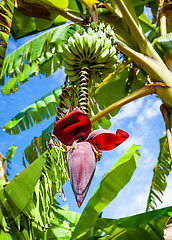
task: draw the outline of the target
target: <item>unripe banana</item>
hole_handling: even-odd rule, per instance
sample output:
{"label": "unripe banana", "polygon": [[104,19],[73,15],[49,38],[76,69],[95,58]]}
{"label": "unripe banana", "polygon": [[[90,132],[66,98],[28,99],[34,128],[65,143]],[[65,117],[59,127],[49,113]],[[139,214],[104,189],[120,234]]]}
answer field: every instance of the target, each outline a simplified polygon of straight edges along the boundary
{"label": "unripe banana", "polygon": [[116,40],[115,34],[112,30],[110,26],[106,27],[104,23],[101,23],[99,27],[96,27],[95,23],[91,23],[90,27],[82,31],[82,28],[74,33],[73,36],[70,36],[67,43],[62,45],[64,59],[63,64],[66,70],[65,71],[71,81],[79,80],[76,76],[83,67],[89,68],[89,75],[92,79],[94,76],[105,77],[108,73],[113,72],[115,68],[114,64],[116,63],[116,50],[114,44]]}
{"label": "unripe banana", "polygon": [[106,61],[108,59],[109,55],[109,48],[104,51],[102,53],[99,58],[98,58],[96,62],[98,63],[102,63]]}
{"label": "unripe banana", "polygon": [[73,52],[76,56],[80,56],[80,54],[77,48],[76,48],[74,39],[71,37],[69,37],[68,42],[69,50],[70,48],[71,52]]}
{"label": "unripe banana", "polygon": [[76,56],[71,52],[68,46],[69,45],[65,45],[65,43],[62,47],[63,51],[63,55],[64,55],[68,58],[74,61],[76,60]]}
{"label": "unripe banana", "polygon": [[70,78],[70,76],[74,76],[78,74],[79,72],[80,71],[73,70],[69,70],[65,68],[65,72]]}
{"label": "unripe banana", "polygon": [[64,65],[65,69],[67,69],[71,71],[75,70],[76,68],[77,70],[77,66],[76,65],[72,65],[68,63],[70,62],[66,62],[64,59],[63,63],[63,67]]}

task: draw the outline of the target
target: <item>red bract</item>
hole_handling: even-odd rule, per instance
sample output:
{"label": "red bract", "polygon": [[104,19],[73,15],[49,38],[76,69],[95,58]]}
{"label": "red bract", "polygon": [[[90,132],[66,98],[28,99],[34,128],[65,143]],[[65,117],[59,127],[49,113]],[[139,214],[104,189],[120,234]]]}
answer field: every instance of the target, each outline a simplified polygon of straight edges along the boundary
{"label": "red bract", "polygon": [[55,124],[53,133],[63,144],[68,145],[72,145],[73,142],[79,138],[86,138],[91,131],[91,123],[89,119],[86,114],[84,114],[79,108],[77,109],[76,109],[72,112],[68,114],[57,122]]}
{"label": "red bract", "polygon": [[[80,207],[85,197],[89,187],[95,171],[97,158],[97,153],[99,156],[99,150],[110,150],[116,147],[123,142],[129,137],[128,133],[118,129],[115,134],[109,131],[101,129],[96,130],[91,133],[91,123],[87,115],[83,113],[80,109],[76,109],[71,113],[67,115],[56,123],[54,129],[54,133],[58,138],[61,142],[67,145],[74,145],[69,148],[67,156],[67,160],[71,184],[75,195],[78,206]],[[81,139],[78,142],[78,138],[83,138]]]}
{"label": "red bract", "polygon": [[96,145],[99,150],[111,150],[116,147],[123,142],[129,137],[128,133],[125,132],[119,129],[115,132],[117,133],[115,134],[107,130],[98,129],[89,134],[89,135],[86,140],[87,141],[88,141],[94,145]]}

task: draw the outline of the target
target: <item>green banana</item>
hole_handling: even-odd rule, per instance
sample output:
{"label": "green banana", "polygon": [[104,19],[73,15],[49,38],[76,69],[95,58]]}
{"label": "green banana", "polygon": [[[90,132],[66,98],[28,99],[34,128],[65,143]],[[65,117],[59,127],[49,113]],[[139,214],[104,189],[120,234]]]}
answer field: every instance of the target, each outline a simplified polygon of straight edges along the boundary
{"label": "green banana", "polygon": [[69,56],[63,55],[63,58],[68,64],[73,65],[77,65],[79,63],[77,58],[73,59],[73,60],[68,57]]}
{"label": "green banana", "polygon": [[69,45],[63,44],[62,47],[63,51],[63,55],[64,55],[68,58],[74,61],[76,60],[76,56],[71,52],[68,46]]}
{"label": "green banana", "polygon": [[115,71],[116,70],[116,66],[113,65],[112,67],[108,68],[106,68],[102,69],[102,73],[105,74],[109,74]]}
{"label": "green banana", "polygon": [[103,44],[101,39],[97,39],[97,40],[94,53],[93,58],[95,58],[100,55],[101,52],[103,47]]}
{"label": "green banana", "polygon": [[113,47],[111,47],[109,55],[110,58],[116,56],[116,49],[113,45]]}
{"label": "green banana", "polygon": [[78,32],[75,32],[74,37],[76,42],[75,45],[77,47],[78,51],[80,53],[80,57],[81,55],[83,59],[84,55],[84,51],[83,38]]}
{"label": "green banana", "polygon": [[69,70],[65,68],[65,72],[70,78],[70,76],[74,76],[78,74],[79,72],[79,70]]}
{"label": "green banana", "polygon": [[66,62],[64,59],[62,63],[65,68],[71,71],[74,70],[78,69],[77,65],[72,65],[67,62]]}
{"label": "green banana", "polygon": [[90,26],[87,30],[88,35],[92,36],[94,33],[93,29],[92,29]]}
{"label": "green banana", "polygon": [[70,48],[71,52],[73,52],[76,56],[80,56],[80,54],[77,48],[76,47],[75,42],[73,37],[69,37],[68,42],[69,50]]}
{"label": "green banana", "polygon": [[88,58],[91,58],[95,51],[96,44],[97,40],[97,36],[95,33],[91,36],[92,44],[88,43],[90,44],[90,48]]}
{"label": "green banana", "polygon": [[107,63],[106,61],[105,68],[110,68],[117,62],[116,58],[111,58]]}
{"label": "green banana", "polygon": [[96,62],[98,63],[102,63],[106,61],[108,59],[109,55],[109,49],[106,49],[106,50],[102,52],[102,54],[98,57]]}
{"label": "green banana", "polygon": [[63,64],[65,68],[65,72],[69,77],[70,81],[75,82],[73,81],[78,81],[79,78],[78,75],[82,68],[83,64],[89,67],[89,72],[88,72],[91,77],[96,76],[96,81],[100,83],[102,78],[107,76],[107,75],[115,70],[116,56],[116,49],[114,44],[116,40],[115,33],[108,24],[107,28],[104,23],[100,23],[100,27],[96,27],[95,23],[91,23],[90,27],[84,30],[83,28],[78,29],[73,35],[69,37],[67,44],[63,44],[62,48],[63,50]]}
{"label": "green banana", "polygon": [[79,80],[79,77],[77,73],[75,76],[70,76],[70,80],[71,82],[75,82]]}
{"label": "green banana", "polygon": [[88,34],[85,32],[84,31],[83,37],[83,41],[84,49],[85,57],[89,56],[88,55],[89,46],[88,41]]}

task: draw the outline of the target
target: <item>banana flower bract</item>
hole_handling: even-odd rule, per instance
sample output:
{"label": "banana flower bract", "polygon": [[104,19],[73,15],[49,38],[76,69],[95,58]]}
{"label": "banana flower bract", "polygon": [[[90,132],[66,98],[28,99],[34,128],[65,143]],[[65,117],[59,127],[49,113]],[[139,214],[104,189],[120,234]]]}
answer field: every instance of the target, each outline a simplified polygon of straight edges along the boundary
{"label": "banana flower bract", "polygon": [[55,124],[54,129],[54,134],[63,144],[70,145],[67,155],[67,161],[70,179],[71,184],[78,206],[80,207],[85,197],[93,177],[96,167],[96,161],[98,161],[100,157],[100,150],[111,150],[116,147],[123,142],[129,137],[128,133],[118,129],[115,134],[107,130],[99,129],[91,132],[91,123],[87,115],[83,113],[80,109],[77,109],[72,112],[61,119]]}

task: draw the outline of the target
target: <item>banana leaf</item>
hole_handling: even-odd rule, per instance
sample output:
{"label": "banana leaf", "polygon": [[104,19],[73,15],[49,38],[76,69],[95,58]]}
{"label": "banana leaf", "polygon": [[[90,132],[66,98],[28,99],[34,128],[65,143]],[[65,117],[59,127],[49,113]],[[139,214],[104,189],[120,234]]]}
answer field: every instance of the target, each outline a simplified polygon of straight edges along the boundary
{"label": "banana leaf", "polygon": [[[8,95],[12,92],[16,92],[20,85],[26,82],[27,78],[37,75],[39,73],[46,74],[46,78],[47,77],[54,73],[61,66],[62,62],[62,49],[61,45],[73,31],[71,28],[71,25],[67,24],[69,25],[60,26],[43,33],[20,47],[6,57],[3,66],[0,77],[1,86],[4,84],[4,77],[10,77],[7,83],[3,86],[1,90],[3,94],[7,94]],[[72,28],[75,28],[75,24],[74,26]]]}
{"label": "banana leaf", "polygon": [[160,138],[160,151],[157,163],[156,164],[153,171],[154,172],[151,185],[147,203],[147,210],[155,209],[157,206],[157,201],[162,202],[161,200],[161,196],[162,196],[166,188],[167,184],[167,178],[171,170],[171,158],[170,158],[168,145],[167,138],[166,136]]}
{"label": "banana leaf", "polygon": [[34,124],[37,124],[41,122],[45,119],[49,119],[51,115],[52,116],[55,116],[57,112],[57,107],[60,101],[59,97],[62,91],[62,86],[60,86],[36,101],[27,107],[19,113],[14,117],[6,124],[1,128],[6,132],[10,134],[17,134],[21,132],[19,131],[23,131],[30,128],[31,126],[32,128]]}
{"label": "banana leaf", "polygon": [[[6,49],[8,42],[10,32],[11,28],[11,24],[13,16],[14,6],[14,0],[8,0],[4,1],[1,1],[0,6],[0,74],[2,69],[5,56]],[[1,80],[0,83],[1,85]]]}
{"label": "banana leaf", "polygon": [[49,225],[53,216],[52,206],[57,192],[61,187],[64,183],[67,177],[65,161],[66,157],[66,150],[59,145],[52,148],[53,149],[48,149],[45,153],[41,155],[21,173],[18,175],[0,191],[0,226],[3,231],[8,232],[14,228],[15,230],[23,232],[21,231],[27,227],[27,222],[30,221],[30,232],[34,226],[35,228],[46,229]]}
{"label": "banana leaf", "polygon": [[68,4],[68,0],[60,1],[42,1],[26,1],[18,0],[16,5],[12,27],[12,34],[15,40],[22,37],[44,30],[61,25],[65,23],[67,19],[59,15],[58,14],[58,13],[51,10],[52,7],[58,9],[62,11],[67,8]]}

